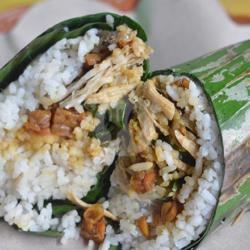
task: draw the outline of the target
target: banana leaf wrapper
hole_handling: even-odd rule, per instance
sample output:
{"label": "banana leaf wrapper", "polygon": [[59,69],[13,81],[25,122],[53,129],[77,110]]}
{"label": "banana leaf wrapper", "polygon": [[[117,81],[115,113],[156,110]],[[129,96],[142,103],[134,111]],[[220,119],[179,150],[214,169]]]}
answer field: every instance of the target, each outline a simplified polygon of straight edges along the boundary
{"label": "banana leaf wrapper", "polygon": [[[0,70],[0,91],[7,87],[10,83],[18,78],[20,74],[22,74],[26,67],[39,55],[44,52],[60,40],[64,38],[68,39],[82,36],[90,29],[95,28],[103,30],[115,30],[116,27],[120,25],[125,24],[132,29],[137,31],[137,36],[141,38],[143,41],[147,41],[147,37],[145,32],[141,26],[138,23],[126,16],[122,16],[112,13],[99,13],[96,14],[79,17],[67,20],[57,24],[44,32],[32,41],[4,66]],[[109,179],[115,166],[115,159],[113,164],[105,167],[103,171],[98,174],[97,178],[98,180],[96,185],[91,187],[91,189],[83,199],[85,202],[94,203],[100,198],[105,196],[108,191],[110,183]],[[77,208],[72,203],[66,200],[65,201],[59,200],[50,200],[46,202],[52,204],[53,214],[54,217],[59,217],[68,212]],[[62,235],[60,232],[54,231],[48,231],[39,233],[41,235],[55,237]],[[106,23],[106,15],[112,16],[114,20],[113,27]],[[144,72],[147,73],[149,68],[149,62],[147,59],[144,63]]]}
{"label": "banana leaf wrapper", "polygon": [[[214,110],[222,137],[224,156],[224,178],[217,206],[211,219],[208,228],[199,241],[209,233],[222,225],[235,222],[240,215],[250,207],[250,39],[249,40],[236,44],[174,67],[172,69],[175,74],[184,74],[180,72],[185,72],[199,82],[207,95]],[[197,246],[198,242],[196,242],[191,246]]]}

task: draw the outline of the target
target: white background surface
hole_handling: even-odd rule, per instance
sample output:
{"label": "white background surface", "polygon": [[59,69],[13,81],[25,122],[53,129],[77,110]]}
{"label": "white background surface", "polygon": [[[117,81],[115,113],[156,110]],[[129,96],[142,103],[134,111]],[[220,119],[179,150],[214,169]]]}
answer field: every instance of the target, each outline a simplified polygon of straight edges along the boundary
{"label": "white background surface", "polygon": [[[165,68],[188,60],[225,46],[234,43],[250,38],[250,26],[238,26],[230,20],[216,0],[144,0],[139,8],[141,13],[143,9],[151,10],[145,21],[145,17],[140,19],[146,28],[149,34],[149,44],[156,49],[151,61],[152,68],[155,69]],[[50,0],[49,2],[37,5],[26,14],[11,33],[6,36],[0,35],[0,66],[7,62],[12,56],[28,42],[47,28],[59,21],[72,17],[103,11],[113,11],[110,7],[92,0]],[[64,246],[58,245],[55,239],[34,236],[18,232],[8,226],[4,223],[0,223],[0,232],[1,236],[0,245],[0,250],[45,250],[43,249],[52,250],[76,250],[84,249],[82,241],[71,241],[68,245]],[[218,230],[214,233],[200,246],[199,250],[239,250],[250,250],[250,212],[244,216],[240,222],[232,227],[226,226]]]}

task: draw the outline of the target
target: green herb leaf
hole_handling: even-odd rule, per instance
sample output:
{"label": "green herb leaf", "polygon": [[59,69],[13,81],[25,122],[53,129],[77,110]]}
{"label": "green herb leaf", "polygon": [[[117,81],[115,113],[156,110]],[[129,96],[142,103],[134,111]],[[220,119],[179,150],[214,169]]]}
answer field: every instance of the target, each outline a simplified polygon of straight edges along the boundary
{"label": "green herb leaf", "polygon": [[184,178],[179,178],[181,179],[175,180],[173,181],[171,185],[172,185],[172,191],[174,192],[178,192],[181,188],[182,186],[185,182]]}
{"label": "green herb leaf", "polygon": [[57,217],[61,216],[66,213],[72,210],[76,209],[76,206],[75,206],[71,204],[54,204],[52,201],[52,212],[53,216]]}
{"label": "green herb leaf", "polygon": [[63,235],[63,233],[61,232],[50,230],[46,230],[48,231],[40,232],[32,232],[28,231],[28,233],[30,233],[41,236],[52,237],[56,237],[54,238],[58,237],[62,237]]}
{"label": "green herb leaf", "polygon": [[94,117],[97,117],[99,115],[98,112],[98,105],[96,104],[84,104],[84,109],[87,111],[91,112]]}
{"label": "green herb leaf", "polygon": [[115,108],[110,108],[108,111],[109,122],[113,123],[116,127],[120,129],[124,129],[127,127],[128,123],[132,110],[133,106],[132,105],[127,98],[125,98],[120,100]]}
{"label": "green herb leaf", "polygon": [[107,195],[110,185],[110,177],[115,167],[116,159],[115,159],[113,163],[109,166],[105,167],[105,168],[102,172],[97,175],[97,178],[98,180],[96,185],[94,185],[84,198],[82,200],[88,203],[94,203],[98,201],[101,197],[105,197]]}
{"label": "green herb leaf", "polygon": [[120,250],[121,248],[120,244],[119,246],[118,244],[117,246],[111,245],[109,249],[110,250]]}
{"label": "green herb leaf", "polygon": [[127,102],[123,99],[119,101],[119,102],[115,108],[110,108],[108,111],[109,117],[109,121],[113,123],[116,126],[121,129],[125,128],[126,126],[125,116],[126,114]]}
{"label": "green herb leaf", "polygon": [[191,154],[186,151],[179,151],[179,159],[185,163],[189,165],[194,167],[196,163],[196,161],[191,155]]}

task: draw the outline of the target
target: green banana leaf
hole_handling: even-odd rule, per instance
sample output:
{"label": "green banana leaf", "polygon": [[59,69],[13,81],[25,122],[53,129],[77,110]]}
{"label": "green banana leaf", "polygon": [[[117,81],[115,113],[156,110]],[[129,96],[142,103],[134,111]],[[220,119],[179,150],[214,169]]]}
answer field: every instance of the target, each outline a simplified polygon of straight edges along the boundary
{"label": "green banana leaf", "polygon": [[[197,59],[179,65],[172,68],[175,74],[183,74],[180,72],[185,72],[194,79],[198,80],[207,95],[214,110],[221,133],[224,150],[224,178],[219,199],[214,214],[211,218],[209,226],[203,236],[204,237],[221,225],[234,222],[239,213],[250,206],[250,40],[247,40],[201,57]],[[198,242],[194,242],[193,246],[197,246]]]}

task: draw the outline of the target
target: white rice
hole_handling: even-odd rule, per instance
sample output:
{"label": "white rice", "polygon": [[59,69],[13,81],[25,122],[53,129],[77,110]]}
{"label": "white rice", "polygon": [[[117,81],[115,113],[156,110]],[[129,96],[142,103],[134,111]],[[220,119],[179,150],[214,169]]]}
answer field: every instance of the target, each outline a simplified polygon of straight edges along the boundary
{"label": "white rice", "polygon": [[[44,208],[44,201],[50,199],[66,199],[67,190],[72,189],[76,194],[80,198],[86,195],[92,185],[96,184],[97,180],[96,176],[104,167],[112,163],[119,146],[119,140],[114,140],[105,146],[100,154],[94,157],[85,157],[84,161],[77,167],[73,168],[69,160],[71,152],[63,147],[60,147],[55,144],[50,145],[46,144],[41,148],[35,152],[27,150],[21,145],[15,145],[13,149],[0,153],[0,216],[11,225],[15,224],[24,231],[45,231],[49,229],[56,229],[64,233],[62,243],[65,243],[68,238],[77,238],[79,234],[75,224],[81,220],[76,211],[72,211],[64,215],[61,219],[52,218],[52,206],[50,203]],[[27,119],[27,112],[36,110],[39,104],[38,95],[43,96],[48,95],[52,100],[57,101],[65,94],[67,85],[79,74],[83,65],[84,57],[99,41],[96,29],[90,29],[84,36],[73,39],[62,39],[31,63],[19,77],[16,81],[12,82],[0,95],[0,137],[3,143],[7,143],[13,139],[16,130],[21,127]],[[75,151],[81,148],[83,144],[80,144],[71,149]],[[38,209],[34,209],[34,204],[37,204]]]}
{"label": "white rice", "polygon": [[[112,187],[109,196],[109,208],[114,214],[123,217],[120,228],[120,233],[116,234],[108,226],[106,232],[105,249],[108,249],[107,244],[116,245],[120,242],[123,250],[130,249],[153,249],[161,250],[171,249],[176,250],[181,249],[199,237],[206,227],[207,223],[216,204],[217,199],[220,186],[221,175],[222,149],[217,125],[213,114],[201,89],[191,81],[189,89],[185,90],[172,85],[167,85],[166,90],[169,95],[177,102],[177,107],[186,108],[188,103],[193,106],[190,118],[195,122],[199,138],[198,142],[200,147],[194,173],[191,177],[187,176],[178,196],[179,201],[184,204],[184,210],[177,216],[177,220],[169,225],[160,233],[156,239],[146,240],[142,236],[140,231],[135,225],[135,219],[148,214],[147,209],[148,203],[121,193],[117,187]],[[166,172],[166,176],[176,168],[171,154],[172,148],[168,143],[159,140],[155,143],[163,149],[165,160],[168,165]],[[211,164],[203,171],[202,160],[204,158],[211,160]],[[166,78],[163,75],[162,79]]]}
{"label": "white rice", "polygon": [[106,23],[112,28],[114,28],[114,17],[111,15],[106,15]]}
{"label": "white rice", "polygon": [[35,110],[38,106],[39,101],[36,97],[37,95],[42,96],[48,95],[55,102],[65,95],[66,91],[66,86],[70,84],[75,77],[79,74],[83,64],[84,55],[88,53],[99,40],[96,29],[91,29],[82,37],[71,39],[62,39],[31,63],[19,77],[16,81],[12,82],[0,95],[0,135],[3,135],[3,128],[8,130],[22,126],[25,116],[19,114]]}

